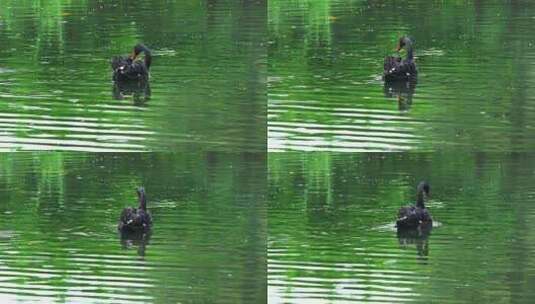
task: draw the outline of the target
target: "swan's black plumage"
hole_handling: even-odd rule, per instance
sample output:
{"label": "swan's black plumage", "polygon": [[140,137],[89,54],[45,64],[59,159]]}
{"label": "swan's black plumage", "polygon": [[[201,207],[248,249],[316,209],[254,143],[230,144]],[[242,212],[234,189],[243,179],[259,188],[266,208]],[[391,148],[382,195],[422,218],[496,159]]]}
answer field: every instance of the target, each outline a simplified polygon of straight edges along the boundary
{"label": "swan's black plumage", "polygon": [[410,80],[414,81],[417,76],[417,72],[416,65],[414,60],[413,51],[413,44],[412,40],[408,37],[404,36],[399,39],[398,45],[396,49],[398,51],[404,48],[407,50],[407,58],[403,60],[399,57],[395,57],[391,56],[386,57],[384,61],[384,68],[383,79],[386,81],[405,81]]}
{"label": "swan's black plumage", "polygon": [[[141,44],[137,44],[134,48],[132,53],[129,57],[121,56],[112,57],[111,66],[113,70],[113,81],[148,81],[149,77],[149,71],[151,66],[152,60],[152,53],[145,45]],[[145,56],[143,61],[137,60],[136,59],[142,51]]]}
{"label": "swan's black plumage", "polygon": [[419,184],[417,188],[417,196],[416,205],[412,205],[400,208],[398,214],[398,218],[396,222],[396,226],[398,230],[403,229],[421,229],[426,230],[432,228],[432,219],[431,215],[425,206],[424,198],[429,195],[430,187],[428,183],[422,180]]}
{"label": "swan's black plumage", "polygon": [[152,223],[152,219],[150,214],[147,210],[146,206],[147,202],[145,191],[143,187],[139,187],[137,190],[139,205],[137,209],[133,207],[128,207],[123,210],[120,217],[118,225],[118,230],[124,233],[133,232],[145,232],[150,230]]}

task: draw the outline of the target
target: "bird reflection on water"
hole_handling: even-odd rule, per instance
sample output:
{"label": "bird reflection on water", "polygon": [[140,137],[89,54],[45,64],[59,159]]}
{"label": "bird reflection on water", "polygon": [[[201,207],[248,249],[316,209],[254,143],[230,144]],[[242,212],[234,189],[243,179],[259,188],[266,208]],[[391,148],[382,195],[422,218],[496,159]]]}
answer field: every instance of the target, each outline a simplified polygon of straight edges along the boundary
{"label": "bird reflection on water", "polygon": [[149,243],[152,234],[151,230],[147,232],[119,232],[120,237],[120,241],[122,248],[126,250],[138,247],[137,248],[137,252],[140,257],[144,258],[146,250],[146,248]]}
{"label": "bird reflection on water", "polygon": [[411,80],[407,81],[400,81],[384,82],[384,93],[385,97],[392,98],[397,98],[398,104],[398,109],[401,111],[408,111],[412,105],[413,101],[413,96],[415,92],[417,81],[415,80]]}
{"label": "bird reflection on water", "polygon": [[113,83],[113,87],[112,91],[114,99],[119,100],[124,100],[128,96],[132,96],[134,105],[141,106],[145,105],[148,100],[149,102],[151,95],[151,91],[150,84],[149,80],[142,80],[140,81],[117,81]]}
{"label": "bird reflection on water", "polygon": [[425,262],[428,260],[429,252],[429,238],[431,230],[429,229],[413,229],[409,230],[398,230],[397,235],[398,241],[400,246],[404,248],[408,248],[415,244],[416,247],[418,260]]}

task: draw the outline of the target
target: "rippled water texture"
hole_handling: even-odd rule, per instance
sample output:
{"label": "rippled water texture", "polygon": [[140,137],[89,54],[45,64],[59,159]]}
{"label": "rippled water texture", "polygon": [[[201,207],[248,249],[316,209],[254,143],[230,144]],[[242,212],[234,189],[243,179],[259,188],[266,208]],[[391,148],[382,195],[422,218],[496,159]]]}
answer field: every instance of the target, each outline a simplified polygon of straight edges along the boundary
{"label": "rippled water texture", "polygon": [[[531,88],[535,87],[534,71],[535,39],[533,35],[535,6],[527,2],[479,1],[406,1],[274,0],[269,2],[268,91],[268,144],[270,151],[298,150],[335,151],[392,151],[467,148],[489,151],[527,151],[535,149],[534,125],[535,115],[535,102]],[[381,78],[384,57],[393,53],[398,37],[406,33],[415,39],[415,52],[419,75],[416,87],[384,87]]]}
{"label": "rippled water texture", "polygon": [[[0,192],[2,199],[0,206],[0,303],[265,303],[266,295],[265,256],[266,252],[265,183],[265,155],[245,154],[169,154],[121,153],[117,154],[1,153],[0,158]],[[121,239],[116,231],[117,220],[123,207],[137,204],[135,190],[138,185],[144,185],[148,196],[148,208],[152,215],[154,224],[152,234],[142,238]]]}
{"label": "rippled water texture", "polygon": [[[535,279],[535,231],[532,224],[535,220],[535,192],[534,187],[535,155],[513,154],[366,154],[300,154],[278,153],[269,156],[268,255],[268,293],[270,303],[410,303],[535,303],[534,283]],[[427,205],[433,216],[435,226],[427,238],[397,237],[394,221],[399,207],[414,202],[417,182],[425,178],[431,183],[431,198]]]}
{"label": "rippled water texture", "polygon": [[[262,1],[170,1],[150,0],[128,1],[40,1],[0,0],[0,150],[32,150],[123,151],[189,149],[193,144],[214,150],[264,151],[266,126],[265,69],[266,2]],[[151,72],[150,93],[125,94],[122,99],[114,99],[109,62],[112,56],[130,53],[134,44],[140,41],[152,48],[154,57]]]}

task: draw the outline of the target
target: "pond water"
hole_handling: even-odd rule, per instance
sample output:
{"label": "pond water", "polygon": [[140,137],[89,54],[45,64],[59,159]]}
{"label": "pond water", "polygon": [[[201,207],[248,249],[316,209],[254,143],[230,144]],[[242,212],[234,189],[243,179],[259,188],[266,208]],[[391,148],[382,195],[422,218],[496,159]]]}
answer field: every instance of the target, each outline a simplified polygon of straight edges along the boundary
{"label": "pond water", "polygon": [[[535,154],[498,154],[386,153],[332,154],[319,152],[312,154],[274,153],[268,157],[268,298],[270,303],[353,303],[357,302],[386,303],[533,303],[535,299],[535,245],[535,231],[532,224],[535,220]],[[414,202],[417,182],[425,179],[431,184],[431,197],[427,205],[434,219],[434,227],[427,238],[398,237],[394,227],[397,211],[401,206]]]}
{"label": "pond water", "polygon": [[[264,303],[266,298],[266,256],[265,163],[265,154],[226,154],[222,153],[190,154],[105,153],[101,154],[23,153],[1,153],[0,158],[0,193],[2,197],[0,208],[0,302],[5,303],[236,303]],[[123,207],[137,205],[135,187],[144,184],[148,198],[148,209],[152,214],[154,225],[151,234],[141,238],[121,239],[117,232],[117,220]]]}
{"label": "pond water", "polygon": [[[124,1],[75,1],[57,0],[40,2],[12,0],[0,0],[0,150],[51,150],[102,151],[185,150],[200,146],[205,149],[224,151],[265,151],[266,115],[265,83],[266,57],[265,45],[266,27],[266,1],[162,1],[158,0]],[[114,94],[109,61],[113,56],[129,54],[136,42],[143,42],[153,51],[150,90],[128,94]]]}
{"label": "pond water", "polygon": [[[306,150],[325,151],[402,151],[411,150],[428,151],[463,148],[490,151],[527,151],[535,149],[535,137],[531,136],[535,129],[535,101],[534,97],[535,79],[535,37],[531,34],[535,24],[535,5],[523,2],[483,1],[454,1],[442,2],[419,0],[398,1],[330,0],[319,1],[305,0],[281,1],[269,1],[268,36],[268,146],[270,151]],[[415,41],[416,61],[419,71],[416,87],[384,87],[381,78],[384,56],[392,54],[398,38],[402,35],[410,35]]]}

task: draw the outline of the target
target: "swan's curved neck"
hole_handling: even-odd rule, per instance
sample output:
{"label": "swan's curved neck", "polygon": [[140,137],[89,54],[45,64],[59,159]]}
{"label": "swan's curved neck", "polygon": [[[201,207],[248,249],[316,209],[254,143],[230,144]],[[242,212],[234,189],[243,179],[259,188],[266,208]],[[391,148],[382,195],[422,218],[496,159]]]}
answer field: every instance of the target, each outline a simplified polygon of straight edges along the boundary
{"label": "swan's curved neck", "polygon": [[149,69],[150,69],[151,64],[152,60],[152,55],[150,50],[146,48],[144,49],[145,57],[145,64],[148,70]]}
{"label": "swan's curved neck", "polygon": [[152,54],[150,50],[144,45],[143,44],[139,44],[134,47],[134,50],[131,56],[129,57],[133,59],[134,61],[141,52],[142,52],[145,54],[144,59],[145,64],[148,70],[150,68],[152,60]]}
{"label": "swan's curved neck", "polygon": [[139,197],[139,209],[141,209],[145,211],[146,211],[146,204],[147,204],[145,195],[143,192]]}
{"label": "swan's curved neck", "polygon": [[418,191],[417,196],[416,206],[420,208],[425,208],[424,199],[424,195],[423,191]]}
{"label": "swan's curved neck", "polygon": [[412,61],[413,59],[413,49],[412,44],[413,43],[409,42],[406,44],[407,56],[407,60]]}

